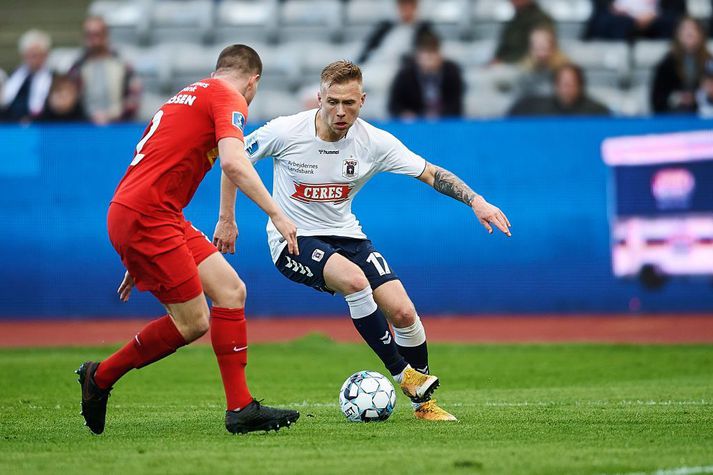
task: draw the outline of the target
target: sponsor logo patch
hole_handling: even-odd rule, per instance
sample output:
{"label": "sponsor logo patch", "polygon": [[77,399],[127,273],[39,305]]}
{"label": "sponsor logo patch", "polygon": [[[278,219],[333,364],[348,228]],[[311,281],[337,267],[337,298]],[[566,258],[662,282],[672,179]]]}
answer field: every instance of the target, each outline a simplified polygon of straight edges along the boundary
{"label": "sponsor logo patch", "polygon": [[256,137],[249,144],[246,149],[246,152],[251,156],[255,154],[259,149],[259,143]]}
{"label": "sponsor logo patch", "polygon": [[351,184],[316,184],[294,183],[295,187],[295,191],[291,196],[293,199],[304,202],[324,202],[341,203],[348,200],[351,188]]}
{"label": "sponsor logo patch", "polygon": [[234,111],[232,114],[232,124],[237,128],[242,131],[243,131],[245,123],[245,118],[241,112]]}
{"label": "sponsor logo patch", "polygon": [[346,178],[355,178],[358,174],[358,160],[351,158],[343,160],[342,172],[342,176]]}
{"label": "sponsor logo patch", "polygon": [[312,255],[312,259],[317,262],[319,262],[323,259],[324,255],[324,251],[323,251],[319,249],[315,249]]}

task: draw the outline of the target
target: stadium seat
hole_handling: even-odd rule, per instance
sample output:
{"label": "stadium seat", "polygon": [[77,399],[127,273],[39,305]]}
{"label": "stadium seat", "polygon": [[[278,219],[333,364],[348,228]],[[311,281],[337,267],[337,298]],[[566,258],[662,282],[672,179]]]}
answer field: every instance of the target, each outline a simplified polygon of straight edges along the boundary
{"label": "stadium seat", "polygon": [[340,40],[342,35],[341,27],[343,23],[343,3],[327,0],[286,0],[279,10],[278,37],[280,42],[286,42],[298,39],[310,39],[328,41]]}
{"label": "stadium seat", "polygon": [[103,17],[107,24],[110,30],[110,35],[113,43],[118,44],[136,44],[146,41],[149,28],[149,13],[151,5],[150,0],[98,0],[91,3],[89,10],[89,14]]}
{"label": "stadium seat", "polygon": [[483,40],[476,40],[472,42],[452,41],[444,41],[442,48],[444,56],[456,62],[463,68],[467,68],[475,66],[481,66],[487,64],[493,57],[496,47],[496,43],[494,39],[487,39]]}
{"label": "stadium seat", "polygon": [[423,0],[420,6],[420,14],[422,18],[426,18],[433,22],[436,29],[441,36],[446,39],[455,39],[465,37],[470,33],[472,16],[471,11],[471,2],[464,0]]}
{"label": "stadium seat", "polygon": [[514,9],[509,0],[477,0],[474,4],[471,10],[472,14],[472,37],[477,38],[492,39],[497,38],[504,22],[510,20],[514,14]]}
{"label": "stadium seat", "polygon": [[170,80],[171,76],[172,45],[158,45],[146,48],[146,47],[141,48],[131,45],[123,45],[119,47],[119,53],[134,69],[136,73],[141,80],[145,91],[167,94],[172,92]]}
{"label": "stadium seat", "polygon": [[137,116],[137,120],[145,122],[149,121],[157,111],[171,96],[170,94],[158,93],[151,91],[144,91],[141,97],[139,110]]}
{"label": "stadium seat", "polygon": [[633,47],[632,52],[632,64],[633,68],[632,77],[632,84],[637,85],[650,85],[652,79],[657,65],[663,58],[670,48],[670,41],[646,41],[642,40],[637,42]]}
{"label": "stadium seat", "polygon": [[216,59],[222,47],[218,46],[210,46],[206,47],[195,43],[173,43],[171,47],[170,62],[171,92],[176,92],[186,85],[205,77],[209,75],[214,70]]}
{"label": "stadium seat", "polygon": [[294,91],[300,84],[300,57],[294,55],[291,50],[272,45],[263,44],[261,45],[253,45],[260,56],[263,64],[263,72],[260,83],[262,87],[269,87],[273,89],[280,89],[284,91]]}
{"label": "stadium seat", "polygon": [[296,41],[280,45],[279,49],[285,54],[292,57],[298,58],[303,81],[308,83],[317,80],[322,69],[331,62],[343,59],[354,60],[363,45],[363,42],[353,42],[336,45],[321,41]]}
{"label": "stadium seat", "polygon": [[266,88],[262,88],[256,96],[249,109],[249,123],[254,124],[270,120],[276,117],[294,114],[303,110],[303,108],[297,95],[283,90]]}
{"label": "stadium seat", "polygon": [[571,40],[562,43],[562,48],[566,55],[582,67],[586,71],[589,84],[599,86],[619,87],[628,80],[630,75],[629,50],[628,46],[623,43],[592,41],[586,42]]}
{"label": "stadium seat", "polygon": [[67,73],[76,60],[77,60],[82,53],[82,49],[78,47],[59,47],[51,49],[48,59],[48,65],[50,69],[58,73],[63,74]]}
{"label": "stadium seat", "polygon": [[271,41],[275,39],[278,18],[277,11],[278,5],[276,0],[268,0],[262,1],[254,0],[250,1],[222,0],[216,8],[215,42],[226,44],[240,42],[250,44],[254,42],[263,43]]}
{"label": "stadium seat", "polygon": [[687,0],[687,9],[689,14],[695,18],[702,19],[708,19],[711,15],[713,13],[711,9],[711,0]]}
{"label": "stadium seat", "polygon": [[352,40],[356,40],[363,41],[379,21],[386,19],[397,19],[397,13],[394,2],[381,0],[351,0],[346,3],[345,12],[345,34],[344,39],[348,42]]}
{"label": "stadium seat", "polygon": [[213,10],[214,3],[210,0],[156,0],[151,11],[150,38],[151,43],[164,43],[173,41],[202,43],[211,39],[214,15]]}
{"label": "stadium seat", "polygon": [[492,118],[504,116],[513,103],[515,98],[512,94],[508,93],[494,92],[493,91],[486,93],[469,88],[466,92],[465,103],[465,112],[467,117],[484,118]]}

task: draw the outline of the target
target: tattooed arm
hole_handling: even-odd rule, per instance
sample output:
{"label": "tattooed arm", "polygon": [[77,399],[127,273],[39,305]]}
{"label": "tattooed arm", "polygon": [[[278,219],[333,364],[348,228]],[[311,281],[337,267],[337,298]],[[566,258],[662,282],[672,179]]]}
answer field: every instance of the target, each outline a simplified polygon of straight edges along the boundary
{"label": "tattooed arm", "polygon": [[511,235],[509,228],[510,224],[504,213],[498,208],[490,204],[480,195],[475,192],[464,182],[458,177],[449,171],[438,166],[428,163],[424,171],[417,179],[433,187],[436,191],[462,202],[472,208],[472,209],[479,221],[486,229],[489,233],[493,232],[491,224],[494,225],[504,233],[509,236]]}

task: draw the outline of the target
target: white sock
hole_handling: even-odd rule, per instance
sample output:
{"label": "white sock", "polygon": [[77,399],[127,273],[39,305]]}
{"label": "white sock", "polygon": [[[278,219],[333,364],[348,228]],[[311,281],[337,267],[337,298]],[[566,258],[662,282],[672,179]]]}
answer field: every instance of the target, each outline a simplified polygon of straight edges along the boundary
{"label": "white sock", "polygon": [[420,318],[417,314],[416,316],[415,322],[410,326],[402,328],[393,327],[394,337],[396,344],[403,347],[415,347],[423,344],[426,340],[425,330]]}
{"label": "white sock", "polygon": [[409,365],[407,365],[402,372],[397,375],[392,375],[393,379],[400,385],[403,380],[404,374],[407,369],[411,368],[411,366]]}
{"label": "white sock", "polygon": [[372,288],[368,285],[367,287],[357,292],[347,295],[344,297],[349,307],[350,313],[352,319],[358,319],[366,317],[374,313],[378,308],[373,296]]}

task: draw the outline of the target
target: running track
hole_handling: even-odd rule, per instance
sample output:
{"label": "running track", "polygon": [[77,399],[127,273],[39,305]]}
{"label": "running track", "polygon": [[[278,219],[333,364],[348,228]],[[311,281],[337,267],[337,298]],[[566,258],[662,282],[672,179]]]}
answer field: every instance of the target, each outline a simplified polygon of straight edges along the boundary
{"label": "running track", "polygon": [[[586,342],[652,344],[683,343],[713,343],[713,315],[675,315],[637,316],[625,315],[549,316],[527,316],[427,317],[423,318],[430,342],[487,343],[519,343]],[[145,324],[146,320],[24,320],[0,320],[0,347],[69,346],[116,344],[126,342]],[[313,333],[321,333],[339,342],[356,342],[360,340],[348,316],[330,318],[289,318],[285,319],[255,318],[249,320],[248,330],[250,343],[289,341]],[[210,343],[207,336],[201,339],[201,343]]]}

